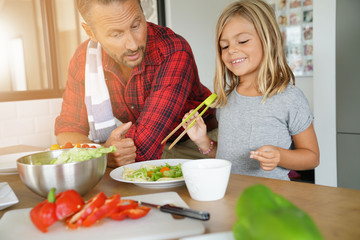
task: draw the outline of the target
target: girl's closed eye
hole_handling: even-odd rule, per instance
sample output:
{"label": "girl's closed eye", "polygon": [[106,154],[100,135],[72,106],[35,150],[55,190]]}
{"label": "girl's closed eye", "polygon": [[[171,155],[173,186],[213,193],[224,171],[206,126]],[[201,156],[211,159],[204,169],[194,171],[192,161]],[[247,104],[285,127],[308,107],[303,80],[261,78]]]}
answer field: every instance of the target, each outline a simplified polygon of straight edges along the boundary
{"label": "girl's closed eye", "polygon": [[248,42],[250,40],[247,40],[243,41],[239,41],[239,44],[244,44]]}

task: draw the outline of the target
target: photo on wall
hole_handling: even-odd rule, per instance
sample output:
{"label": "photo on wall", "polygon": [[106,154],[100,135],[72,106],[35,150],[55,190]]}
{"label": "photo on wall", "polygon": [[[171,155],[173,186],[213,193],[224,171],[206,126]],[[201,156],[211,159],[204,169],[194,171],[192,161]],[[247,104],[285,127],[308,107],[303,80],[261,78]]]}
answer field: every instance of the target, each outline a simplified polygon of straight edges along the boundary
{"label": "photo on wall", "polygon": [[294,73],[295,76],[312,76],[313,72],[313,0],[265,0],[274,10],[285,44],[285,49],[288,63]]}

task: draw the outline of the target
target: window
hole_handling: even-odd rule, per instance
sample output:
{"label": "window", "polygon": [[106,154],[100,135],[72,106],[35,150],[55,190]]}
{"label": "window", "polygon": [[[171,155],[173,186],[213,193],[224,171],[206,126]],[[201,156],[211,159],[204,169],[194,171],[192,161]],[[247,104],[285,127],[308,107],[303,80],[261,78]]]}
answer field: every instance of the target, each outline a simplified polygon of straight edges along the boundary
{"label": "window", "polygon": [[[69,62],[79,44],[88,38],[82,29],[80,23],[82,20],[80,15],[77,11],[74,0],[0,0],[0,96],[0,102],[9,101],[51,98],[58,98],[62,97],[66,83]],[[148,20],[164,26],[165,22],[164,0],[141,0],[144,11],[144,13]]]}
{"label": "window", "polygon": [[79,16],[75,7],[74,0],[57,0],[53,1],[43,0],[0,0],[0,52],[5,54],[0,54],[0,101],[6,101],[23,100],[61,97],[66,83],[68,63],[78,45],[86,36],[81,37]]}

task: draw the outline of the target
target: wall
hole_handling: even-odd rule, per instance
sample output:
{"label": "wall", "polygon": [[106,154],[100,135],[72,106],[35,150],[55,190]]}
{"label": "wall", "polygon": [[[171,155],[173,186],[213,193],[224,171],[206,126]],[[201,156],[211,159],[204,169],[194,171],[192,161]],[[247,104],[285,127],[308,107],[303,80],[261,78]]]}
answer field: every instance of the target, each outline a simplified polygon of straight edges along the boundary
{"label": "wall", "polygon": [[322,185],[337,186],[336,131],[336,94],[335,49],[336,5],[336,0],[317,0],[313,1],[314,17],[313,25],[314,29],[313,41],[314,49],[313,55],[314,59],[314,114],[316,119],[315,123],[315,127],[320,149],[320,166],[315,169],[315,183]]}
{"label": "wall", "polygon": [[360,0],[343,0],[337,2],[336,7],[336,99],[336,116],[337,138],[337,176],[338,186],[360,190],[360,176],[359,172],[360,166],[360,147],[360,109],[359,105],[360,99],[360,80],[359,73],[360,63],[359,59],[360,51],[359,41],[360,37],[360,30],[359,26],[360,18],[359,12],[360,8]]}
{"label": "wall", "polygon": [[54,122],[56,117],[60,112],[62,99],[47,99],[45,100],[24,101],[10,102],[0,102],[0,147],[3,147],[22,144],[48,148],[48,147],[57,142],[54,133]]}

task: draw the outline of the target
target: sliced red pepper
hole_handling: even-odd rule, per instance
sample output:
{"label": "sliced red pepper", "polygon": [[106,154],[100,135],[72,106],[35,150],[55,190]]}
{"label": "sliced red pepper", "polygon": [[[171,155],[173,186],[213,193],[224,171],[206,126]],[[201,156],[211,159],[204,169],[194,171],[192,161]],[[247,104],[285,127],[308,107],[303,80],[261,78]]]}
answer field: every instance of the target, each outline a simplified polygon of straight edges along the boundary
{"label": "sliced red pepper", "polygon": [[115,220],[122,220],[128,217],[132,219],[137,219],[143,217],[148,214],[148,213],[150,210],[150,208],[145,206],[137,206],[136,208],[126,209],[122,211],[113,213],[109,217]]}
{"label": "sliced red pepper", "polygon": [[119,221],[123,220],[127,217],[127,213],[125,209],[124,211],[116,212],[115,212],[111,214],[110,215],[109,217],[114,220]]}
{"label": "sliced red pepper", "polygon": [[61,220],[79,211],[83,207],[84,203],[84,201],[80,194],[76,191],[72,189],[71,189],[60,193],[56,195],[56,214],[58,219]]}
{"label": "sliced red pepper", "polygon": [[137,208],[133,209],[131,209],[125,210],[127,214],[128,217],[132,219],[137,219],[143,217],[148,214],[149,210],[150,212],[150,207],[142,206],[138,206]]}
{"label": "sliced red pepper", "polygon": [[138,207],[134,209],[130,209],[126,210],[127,212],[127,216],[132,219],[136,219],[141,218],[147,215],[150,210],[150,207],[142,206],[138,206]]}
{"label": "sliced red pepper", "polygon": [[109,215],[111,219],[119,221],[124,220],[127,216],[127,212],[124,210],[132,209],[136,208],[138,206],[138,202],[130,199],[121,199],[114,210],[112,211],[110,215]]}
{"label": "sliced red pepper", "polygon": [[118,203],[120,200],[120,194],[116,194],[108,198],[103,205],[97,208],[95,208],[93,212],[83,221],[82,225],[86,227],[90,227],[91,226],[98,221],[110,215],[116,207]]}
{"label": "sliced red pepper", "polygon": [[104,204],[106,199],[107,199],[106,195],[102,192],[100,192],[89,200],[86,203],[80,211],[66,219],[66,224],[69,228],[74,229],[78,228],[83,222],[95,209],[100,207]]}
{"label": "sliced red pepper", "polygon": [[121,199],[117,205],[115,210],[113,211],[116,212],[120,212],[127,209],[132,209],[137,207],[138,206],[138,202],[130,199]]}
{"label": "sliced red pepper", "polygon": [[56,222],[58,219],[56,215],[55,194],[55,188],[51,189],[48,195],[48,199],[36,205],[30,212],[30,217],[35,226],[44,233],[47,232],[47,228]]}

